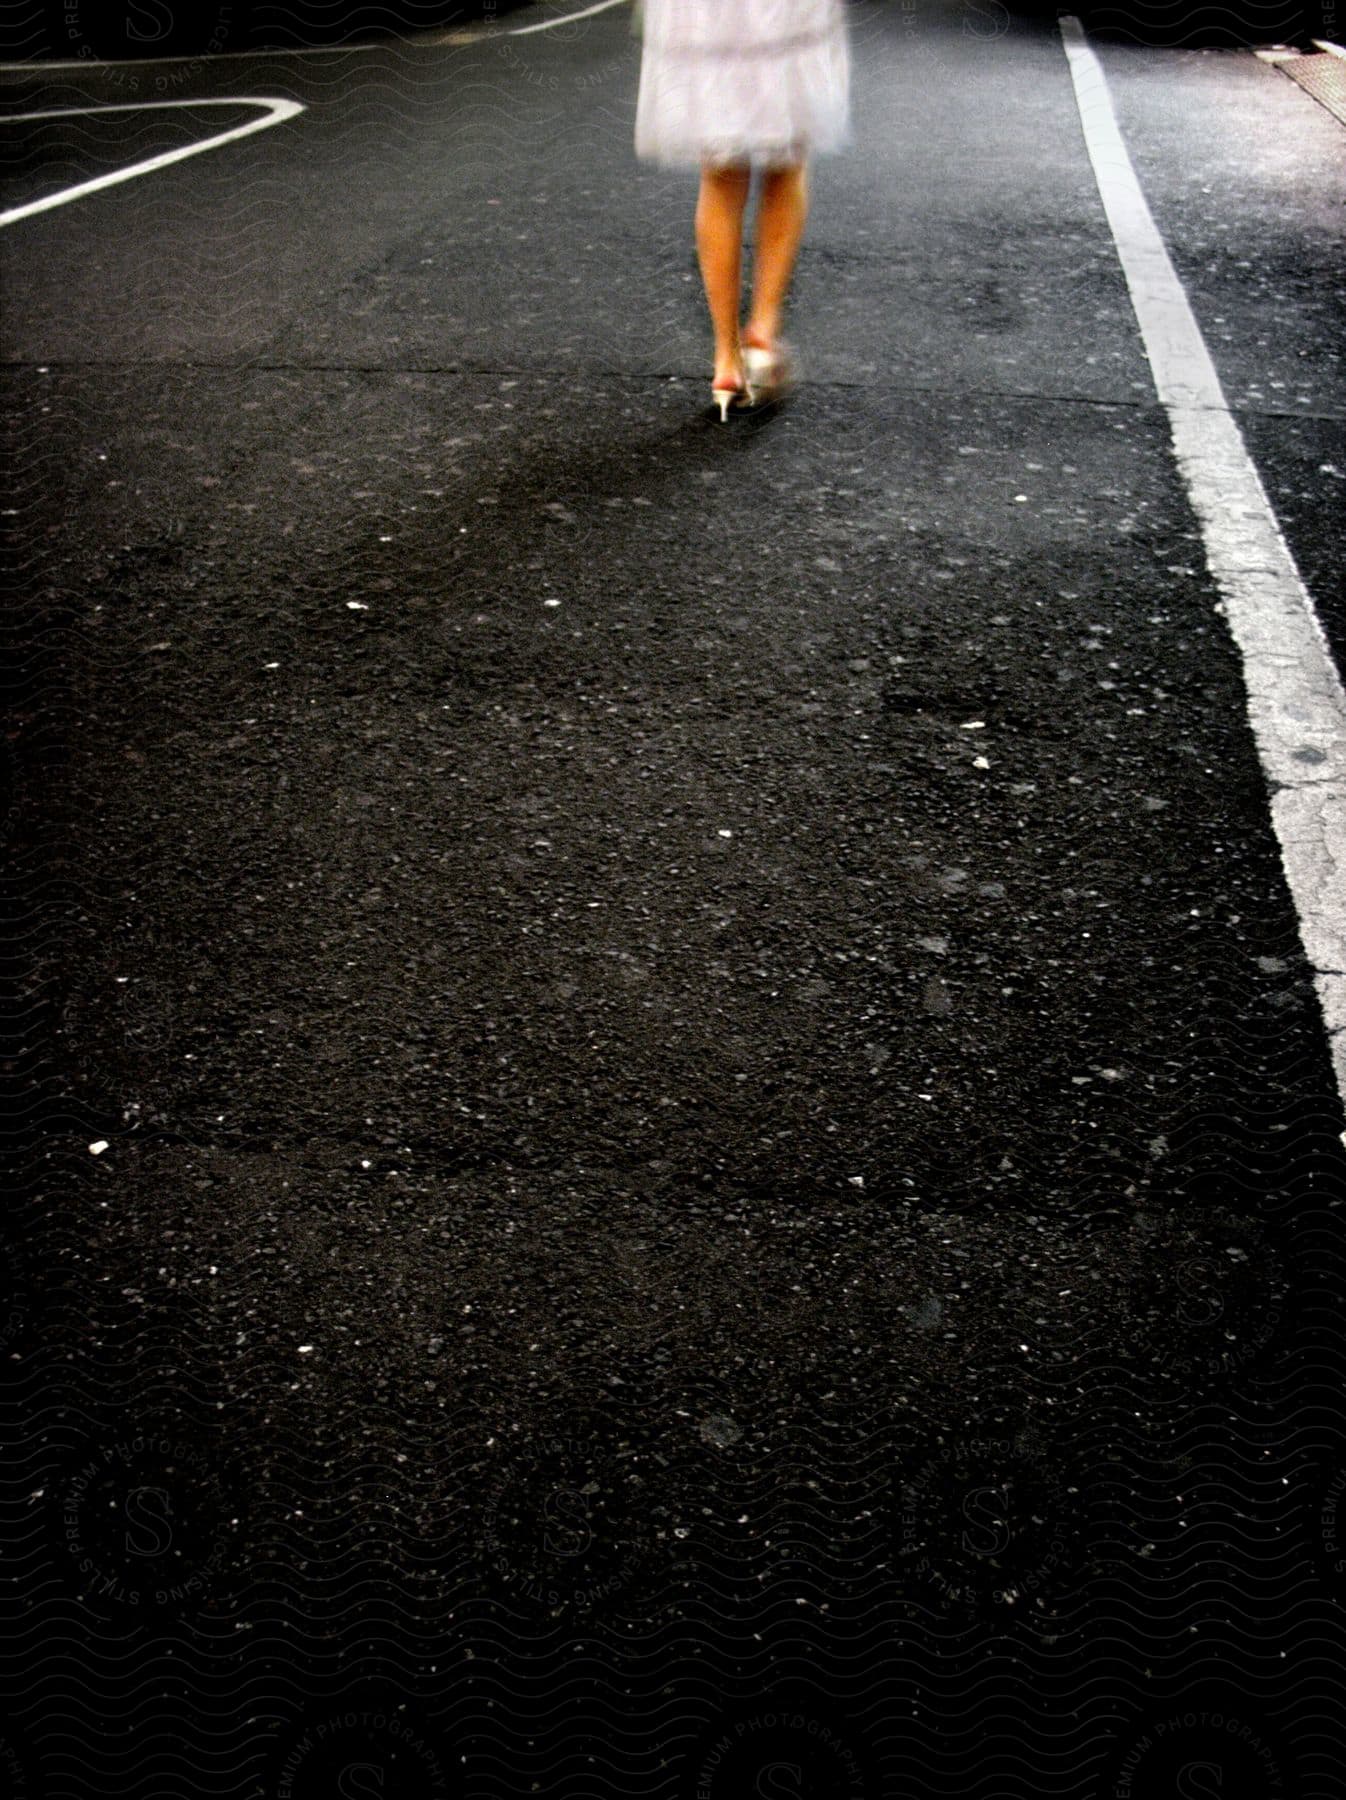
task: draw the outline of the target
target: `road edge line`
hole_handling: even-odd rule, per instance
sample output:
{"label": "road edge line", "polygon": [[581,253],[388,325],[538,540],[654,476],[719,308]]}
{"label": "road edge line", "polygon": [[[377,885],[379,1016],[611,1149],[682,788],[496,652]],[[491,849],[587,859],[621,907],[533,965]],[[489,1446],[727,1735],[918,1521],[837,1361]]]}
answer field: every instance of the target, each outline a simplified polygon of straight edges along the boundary
{"label": "road edge line", "polygon": [[1303,946],[1321,1005],[1339,1098],[1346,1103],[1346,694],[1323,629],[1222,388],[1204,339],[1145,198],[1120,130],[1101,64],[1074,15],[1061,14],[1058,21],[1088,153],[1130,295],[1160,402],[1168,415],[1174,455],[1202,534],[1208,568],[1222,595],[1222,611],[1242,658],[1249,718],[1269,791],[1271,816]]}

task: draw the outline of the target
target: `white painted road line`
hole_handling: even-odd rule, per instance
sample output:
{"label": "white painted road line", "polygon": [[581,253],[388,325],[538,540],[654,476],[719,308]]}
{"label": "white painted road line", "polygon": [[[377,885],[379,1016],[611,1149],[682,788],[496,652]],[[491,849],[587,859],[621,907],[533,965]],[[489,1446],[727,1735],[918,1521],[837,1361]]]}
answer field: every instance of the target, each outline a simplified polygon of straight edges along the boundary
{"label": "white painted road line", "polygon": [[596,4],[591,5],[578,12],[528,26],[512,28],[504,34],[513,36],[529,34],[557,27],[607,10],[619,4],[626,4],[628,0],[597,0]]}
{"label": "white painted road line", "polygon": [[1242,657],[1250,719],[1270,793],[1271,816],[1328,1031],[1338,1088],[1346,1099],[1346,695],[1322,628],[1221,387],[1203,338],[1145,199],[1119,129],[1103,71],[1076,18],[1065,14],[1059,21],[1088,152],[1132,299],[1159,398],[1167,411],[1176,459],[1202,532],[1208,566],[1220,589],[1224,612]]}
{"label": "white painted road line", "polygon": [[189,145],[159,154],[1,213],[0,227],[11,225],[23,219],[166,166],[199,153],[272,126],[306,110],[302,104],[289,99],[258,96],[235,96],[225,98],[156,100],[88,106],[0,116],[0,125],[100,113],[139,111],[166,107],[247,106],[265,108],[264,116]]}
{"label": "white painted road line", "polygon": [[[416,39],[390,38],[364,43],[317,46],[259,48],[246,50],[190,53],[179,56],[111,60],[97,57],[56,61],[38,60],[16,63],[0,63],[0,73],[44,74],[48,71],[149,66],[167,63],[177,64],[224,60],[231,58],[253,58],[347,54],[419,46]],[[463,44],[489,41],[497,37],[525,35],[562,26],[622,4],[629,4],[629,0],[599,0],[582,10],[532,25],[498,30],[463,28],[452,40]],[[441,47],[446,39],[423,39],[430,47]]]}
{"label": "white painted road line", "polygon": [[361,51],[386,48],[391,44],[406,40],[389,39],[381,41],[332,45],[290,47],[286,46],[230,51],[204,51],[156,57],[108,58],[93,55],[83,58],[58,60],[37,59],[15,63],[0,63],[0,74],[44,75],[50,71],[83,70],[90,73],[109,68],[148,68],[164,65],[203,64],[232,59],[260,59],[280,57],[340,54],[351,54]]}

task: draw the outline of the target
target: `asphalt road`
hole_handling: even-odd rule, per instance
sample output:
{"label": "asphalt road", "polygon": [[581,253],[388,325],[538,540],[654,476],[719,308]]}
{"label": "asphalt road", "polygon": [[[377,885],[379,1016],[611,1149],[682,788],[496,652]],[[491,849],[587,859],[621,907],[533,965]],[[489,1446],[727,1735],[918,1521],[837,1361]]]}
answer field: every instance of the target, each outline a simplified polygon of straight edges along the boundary
{"label": "asphalt road", "polygon": [[[162,99],[292,98],[296,116],[0,231],[14,683],[6,832],[15,1204],[7,1213],[4,1767],[14,1794],[517,1796],[1172,1796],[1227,1791],[1253,1767],[1263,1794],[1329,1800],[1342,1755],[1341,1100],[1268,809],[1240,671],[1100,202],[1056,25],[979,6],[855,5],[855,147],[819,165],[791,322],[806,379],[788,407],[716,425],[685,177],[636,165],[630,147],[638,50],[622,7],[564,29],[328,54],[0,75],[6,114]],[[1107,41],[1098,46],[1130,152],[1278,518],[1339,656],[1343,441],[1340,123],[1253,55]],[[259,116],[241,104],[11,126],[6,207]]]}

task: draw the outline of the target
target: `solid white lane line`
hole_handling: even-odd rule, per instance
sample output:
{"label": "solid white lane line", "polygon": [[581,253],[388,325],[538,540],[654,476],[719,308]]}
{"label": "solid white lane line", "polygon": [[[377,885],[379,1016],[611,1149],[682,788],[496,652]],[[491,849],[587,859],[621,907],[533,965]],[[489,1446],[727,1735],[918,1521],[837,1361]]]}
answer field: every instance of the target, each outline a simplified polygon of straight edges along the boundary
{"label": "solid white lane line", "polygon": [[557,18],[527,26],[509,29],[504,35],[525,35],[557,27],[604,11],[619,4],[626,4],[628,0],[598,0],[598,3],[589,6],[580,11]]}
{"label": "solid white lane line", "polygon": [[[215,61],[233,58],[257,59],[281,56],[305,56],[329,54],[350,54],[394,48],[419,47],[415,39],[393,38],[362,43],[320,46],[282,47],[229,51],[187,53],[179,56],[111,60],[97,57],[51,61],[42,60],[17,63],[0,63],[0,73],[44,74],[49,71],[150,66],[166,63],[176,64]],[[489,41],[500,36],[524,35],[561,26],[621,4],[629,4],[629,0],[599,0],[583,10],[533,25],[496,30],[463,28],[460,40],[464,44]],[[430,47],[441,47],[443,38],[425,40]]]}
{"label": "solid white lane line", "polygon": [[1270,794],[1270,808],[1306,954],[1313,967],[1341,1095],[1346,1098],[1346,695],[1319,620],[1225,397],[1197,323],[1142,192],[1118,126],[1103,71],[1076,18],[1065,14],[1059,21],[1088,152],[1125,276],[1160,400],[1167,411],[1176,459],[1202,532],[1208,566],[1222,593],[1223,611],[1242,656],[1250,719]]}
{"label": "solid white lane line", "polygon": [[140,111],[164,107],[229,106],[251,106],[266,109],[264,116],[194,143],[148,158],[1,213],[0,228],[31,216],[171,164],[220,145],[270,127],[305,110],[302,104],[289,99],[257,96],[236,96],[228,98],[152,100],[49,110],[22,114],[0,115],[0,124],[123,111]]}
{"label": "solid white lane line", "polygon": [[91,73],[110,68],[149,68],[163,65],[200,64],[230,59],[259,59],[275,57],[349,53],[361,50],[387,47],[376,42],[370,43],[288,48],[279,46],[268,49],[185,53],[181,55],[111,59],[96,56],[59,60],[38,59],[15,63],[0,63],[0,74],[44,75],[51,71],[83,70]]}

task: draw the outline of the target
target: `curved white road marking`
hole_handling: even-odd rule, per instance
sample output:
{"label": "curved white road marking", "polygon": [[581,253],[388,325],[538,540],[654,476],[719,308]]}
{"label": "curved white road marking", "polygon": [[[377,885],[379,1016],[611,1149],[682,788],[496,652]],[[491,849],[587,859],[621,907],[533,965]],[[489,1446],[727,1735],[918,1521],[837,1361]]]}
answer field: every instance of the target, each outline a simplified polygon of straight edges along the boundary
{"label": "curved white road marking", "polygon": [[[57,61],[38,60],[16,63],[0,63],[0,73],[44,73],[50,70],[91,69],[106,67],[138,67],[169,63],[211,62],[232,58],[262,58],[280,56],[304,56],[326,54],[349,54],[392,47],[416,47],[416,40],[392,38],[353,44],[265,48],[230,51],[188,53],[180,56],[112,60],[95,57]],[[464,28],[464,42],[483,42],[501,36],[525,35],[561,26],[621,4],[628,4],[630,0],[599,0],[580,11],[532,25],[495,30]],[[443,39],[426,40],[431,47],[439,47]]]}
{"label": "curved white road marking", "polygon": [[59,109],[20,114],[0,115],[0,125],[120,111],[140,111],[164,107],[249,106],[265,108],[264,116],[182,147],[158,154],[4,212],[0,212],[0,228],[210,149],[274,125],[305,110],[303,104],[289,99],[258,96],[235,96],[222,98],[150,100]]}
{"label": "curved white road marking", "polygon": [[1270,794],[1270,809],[1306,955],[1314,970],[1339,1089],[1346,1098],[1346,695],[1320,622],[1223,392],[1212,360],[1136,176],[1120,132],[1101,66],[1073,15],[1059,20],[1088,151],[1128,286],[1158,395],[1168,414],[1175,456],[1202,533],[1208,566],[1221,591],[1224,614],[1242,657],[1250,720]]}

